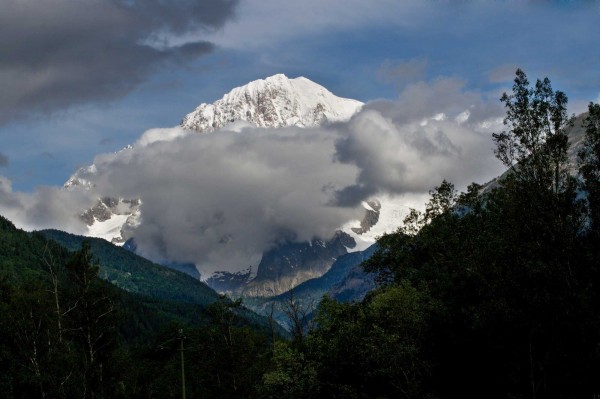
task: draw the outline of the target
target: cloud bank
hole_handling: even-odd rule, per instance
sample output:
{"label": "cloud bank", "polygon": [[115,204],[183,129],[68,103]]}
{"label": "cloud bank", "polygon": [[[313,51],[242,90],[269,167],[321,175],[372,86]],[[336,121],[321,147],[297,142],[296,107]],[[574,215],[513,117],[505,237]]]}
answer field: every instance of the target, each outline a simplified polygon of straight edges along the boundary
{"label": "cloud bank", "polygon": [[360,202],[377,195],[412,196],[425,193],[446,178],[461,189],[473,181],[483,182],[501,173],[501,165],[493,158],[491,135],[500,120],[499,109],[491,106],[477,93],[465,91],[461,83],[452,79],[441,79],[428,83],[423,82],[407,86],[397,101],[381,101],[368,104],[348,122],[312,129],[293,128],[271,129],[243,127],[234,131],[223,130],[207,134],[185,132],[178,128],[148,130],[132,147],[113,154],[99,155],[94,161],[95,169],[85,177],[95,185],[92,189],[68,191],[51,188],[40,189],[32,196],[12,192],[6,179],[0,194],[0,213],[9,208],[16,220],[28,226],[39,218],[49,223],[53,220],[61,227],[73,229],[72,209],[83,209],[100,196],[142,199],[142,222],[133,232],[142,254],[154,259],[197,263],[203,275],[218,270],[236,270],[258,262],[263,251],[284,238],[303,241],[316,237],[327,238],[349,220],[360,219],[363,213]]}
{"label": "cloud bank", "polygon": [[40,187],[33,193],[23,193],[13,191],[11,181],[5,177],[0,175],[0,214],[15,223],[17,227],[29,230],[56,228],[78,234],[84,234],[85,228],[78,216],[77,210],[93,206],[97,200],[95,193],[82,191],[68,191],[55,187]]}
{"label": "cloud bank", "polygon": [[0,46],[0,123],[41,112],[50,112],[87,102],[112,99],[125,95],[159,67],[167,65],[181,65],[212,50],[213,44],[199,39],[174,46],[167,45],[167,39],[191,32],[209,32],[220,28],[233,14],[238,0],[206,0],[200,1],[178,0],[167,1],[155,0],[84,0],[80,1],[58,0],[6,0],[2,2]]}

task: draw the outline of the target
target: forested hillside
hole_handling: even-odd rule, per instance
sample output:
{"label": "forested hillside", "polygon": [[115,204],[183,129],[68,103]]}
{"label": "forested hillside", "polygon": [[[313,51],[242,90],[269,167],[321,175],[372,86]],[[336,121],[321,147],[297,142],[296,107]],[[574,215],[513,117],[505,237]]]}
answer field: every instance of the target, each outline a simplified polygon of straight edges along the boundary
{"label": "forested hillside", "polygon": [[[170,276],[163,276],[164,281],[157,281],[157,286],[167,286],[166,293],[173,293],[160,299],[124,291],[98,277],[101,269],[94,254],[99,253],[104,261],[116,268],[133,267],[144,277],[160,268],[152,263],[126,257],[124,261],[111,255],[111,249],[98,242],[84,242],[79,250],[72,252],[37,233],[28,233],[15,228],[10,221],[0,216],[0,397],[12,398],[59,397],[168,397],[181,393],[178,346],[182,337],[189,352],[188,373],[204,370],[202,389],[213,397],[227,397],[231,391],[248,391],[254,383],[243,379],[248,375],[254,376],[263,363],[256,361],[266,353],[274,336],[279,336],[281,329],[243,308],[240,303],[213,294],[212,302],[192,303],[188,298],[203,298],[190,292],[177,294],[177,277],[192,280],[186,289],[204,286],[189,277],[177,272],[174,281],[169,281]],[[199,385],[200,379],[190,379],[187,390],[193,392]],[[241,386],[231,385],[233,379]]]}
{"label": "forested hillside", "polygon": [[55,241],[71,251],[79,250],[85,240],[89,242],[91,252],[100,265],[99,276],[124,290],[164,300],[193,303],[206,305],[218,299],[218,294],[203,283],[186,274],[154,263],[125,249],[114,245],[103,239],[79,236],[56,230],[46,230],[39,232],[46,237]]}

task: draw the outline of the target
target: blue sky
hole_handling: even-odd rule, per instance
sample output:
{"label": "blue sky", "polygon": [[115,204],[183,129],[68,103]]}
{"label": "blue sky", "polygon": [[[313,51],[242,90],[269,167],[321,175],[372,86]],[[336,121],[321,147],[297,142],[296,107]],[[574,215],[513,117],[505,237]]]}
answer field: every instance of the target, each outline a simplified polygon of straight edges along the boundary
{"label": "blue sky", "polygon": [[464,82],[464,90],[480,92],[483,97],[496,98],[511,86],[511,76],[517,66],[523,68],[532,79],[548,75],[555,89],[565,90],[571,101],[571,112],[582,112],[588,102],[600,98],[600,54],[597,43],[600,36],[600,1],[405,1],[313,0],[286,2],[271,0],[214,0],[197,7],[188,1],[148,1],[89,0],[78,3],[66,0],[9,0],[3,3],[0,24],[8,32],[0,42],[0,174],[12,182],[12,190],[30,192],[38,185],[61,185],[77,167],[90,164],[96,154],[116,151],[135,140],[148,128],[174,126],[201,102],[212,102],[237,85],[282,72],[293,78],[302,75],[327,87],[335,94],[364,101],[382,98],[395,99],[406,86],[419,81],[431,82],[446,76]]}

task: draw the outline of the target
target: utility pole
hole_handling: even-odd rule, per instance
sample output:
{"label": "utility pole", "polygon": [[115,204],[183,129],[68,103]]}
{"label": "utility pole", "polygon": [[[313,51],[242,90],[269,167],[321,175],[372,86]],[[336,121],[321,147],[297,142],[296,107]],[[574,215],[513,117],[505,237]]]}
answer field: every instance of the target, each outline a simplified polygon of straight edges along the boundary
{"label": "utility pole", "polygon": [[182,399],[186,399],[185,375],[184,364],[184,351],[183,342],[184,338],[182,329],[179,330],[180,336],[179,335],[180,345],[181,367],[182,394]]}
{"label": "utility pole", "polygon": [[183,329],[178,329],[179,336],[175,338],[171,338],[158,346],[158,349],[166,349],[177,350],[174,348],[169,348],[165,345],[175,340],[180,340],[180,345],[179,349],[180,353],[181,373],[182,395],[182,399],[186,399],[185,373],[184,364],[184,348],[183,341],[186,337],[183,334]]}

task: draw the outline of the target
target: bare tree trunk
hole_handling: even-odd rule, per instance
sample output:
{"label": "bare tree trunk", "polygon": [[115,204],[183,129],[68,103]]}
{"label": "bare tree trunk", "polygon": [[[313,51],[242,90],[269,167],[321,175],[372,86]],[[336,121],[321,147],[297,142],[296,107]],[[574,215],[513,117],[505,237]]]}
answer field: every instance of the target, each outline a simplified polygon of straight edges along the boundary
{"label": "bare tree trunk", "polygon": [[48,250],[48,245],[47,243],[45,248],[43,258],[46,265],[50,274],[51,281],[52,287],[52,293],[54,298],[55,304],[55,308],[57,320],[57,328],[58,342],[62,343],[63,336],[62,319],[63,314],[62,314],[59,297],[58,280],[58,274],[53,260],[51,257],[48,261],[47,256],[51,256]]}
{"label": "bare tree trunk", "polygon": [[305,330],[310,330],[309,315],[314,309],[314,303],[312,300],[309,305],[304,305],[298,300],[294,298],[294,291],[292,288],[286,302],[284,311],[286,314],[292,335],[295,340],[302,341],[305,334]]}

